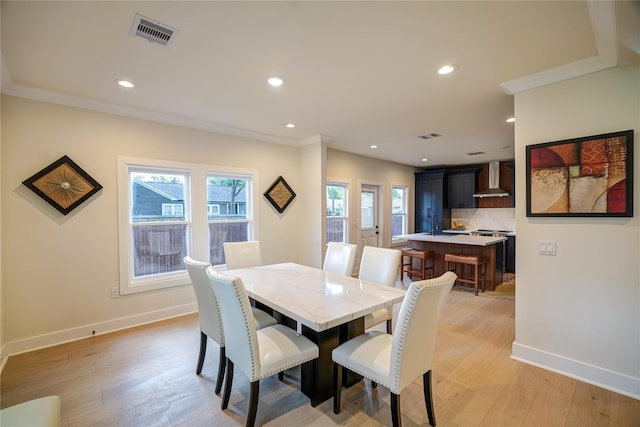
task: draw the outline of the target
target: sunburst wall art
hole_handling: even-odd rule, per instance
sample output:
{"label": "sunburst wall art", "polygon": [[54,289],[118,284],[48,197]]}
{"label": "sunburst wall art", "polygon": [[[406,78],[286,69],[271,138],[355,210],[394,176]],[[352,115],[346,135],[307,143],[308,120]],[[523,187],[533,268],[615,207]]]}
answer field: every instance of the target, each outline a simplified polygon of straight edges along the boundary
{"label": "sunburst wall art", "polygon": [[25,185],[64,215],[66,215],[77,207],[103,187],[67,156],[64,156],[26,180],[22,182]]}
{"label": "sunburst wall art", "polygon": [[618,132],[526,146],[527,216],[531,217],[540,216],[611,217],[633,217],[633,130]]}
{"label": "sunburst wall art", "polygon": [[286,208],[293,200],[296,196],[295,193],[281,175],[264,194],[266,198],[279,213],[283,213]]}

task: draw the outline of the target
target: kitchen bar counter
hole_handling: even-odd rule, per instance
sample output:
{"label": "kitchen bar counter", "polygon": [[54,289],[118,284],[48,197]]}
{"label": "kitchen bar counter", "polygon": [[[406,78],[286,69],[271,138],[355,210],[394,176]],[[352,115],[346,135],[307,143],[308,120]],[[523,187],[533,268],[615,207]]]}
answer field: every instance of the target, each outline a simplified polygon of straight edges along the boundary
{"label": "kitchen bar counter", "polygon": [[439,276],[445,272],[444,253],[459,253],[471,255],[483,255],[487,258],[486,273],[486,290],[490,291],[494,290],[496,285],[500,284],[503,280],[502,263],[502,255],[503,247],[502,242],[506,241],[507,237],[485,236],[474,236],[462,234],[439,234],[433,235],[422,233],[410,234],[401,237],[407,238],[407,246],[416,249],[421,249],[434,251],[435,255],[434,264],[434,272],[435,276]]}
{"label": "kitchen bar counter", "polygon": [[[450,234],[466,234],[468,235],[479,232],[475,229],[446,229],[441,231],[443,232],[441,233]],[[502,234],[506,236],[516,236],[516,233],[512,231],[496,231],[496,233]],[[483,230],[483,232],[488,233],[488,232]]]}
{"label": "kitchen bar counter", "polygon": [[423,233],[418,233],[414,234],[409,234],[400,237],[405,238],[409,241],[418,241],[469,245],[480,246],[489,246],[507,240],[506,237],[486,236],[475,236],[464,234],[438,234],[434,235]]}

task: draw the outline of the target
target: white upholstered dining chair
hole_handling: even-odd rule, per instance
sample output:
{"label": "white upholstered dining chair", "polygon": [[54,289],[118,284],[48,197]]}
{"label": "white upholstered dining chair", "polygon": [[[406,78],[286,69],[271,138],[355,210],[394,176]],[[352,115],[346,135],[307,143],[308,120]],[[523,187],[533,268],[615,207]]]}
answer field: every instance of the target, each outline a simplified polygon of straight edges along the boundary
{"label": "white upholstered dining chair", "polygon": [[262,264],[261,257],[260,241],[244,241],[242,242],[224,242],[223,245],[227,270],[230,270],[258,266]]}
{"label": "white upholstered dining chair", "polygon": [[[188,272],[196,296],[201,334],[199,356],[196,370],[196,374],[201,374],[206,352],[208,338],[210,338],[220,346],[220,354],[217,379],[215,389],[216,394],[220,393],[223,381],[226,366],[225,345],[224,333],[218,303],[205,271],[211,264],[195,260],[186,256],[183,260]],[[273,325],[277,323],[275,319],[263,311],[252,307],[252,315],[255,320],[256,328],[260,329],[264,327]]]}
{"label": "white upholstered dining chair", "polygon": [[227,370],[222,405],[222,410],[227,409],[233,380],[234,365],[236,366],[247,376],[251,383],[248,412],[246,426],[253,426],[255,422],[259,397],[259,380],[304,363],[314,363],[319,354],[319,347],[304,336],[297,334],[295,330],[279,324],[257,330],[254,323],[246,320],[251,316],[249,299],[241,279],[237,277],[226,276],[209,267],[206,273],[219,303],[224,331],[227,362]]}
{"label": "white upholstered dining chair", "polygon": [[357,245],[339,242],[328,242],[323,266],[323,270],[337,274],[351,276],[353,272],[353,267],[356,255]]}
{"label": "white upholstered dining chair", "polygon": [[[393,287],[395,286],[396,279],[398,272],[401,254],[401,250],[365,246],[363,252],[359,269],[359,279],[365,280]],[[386,323],[387,333],[391,333],[393,307],[388,307],[373,312],[366,315],[364,319],[364,326],[365,330],[385,321]]]}
{"label": "white upholstered dining chair", "polygon": [[454,272],[445,272],[441,277],[411,283],[401,306],[395,331],[393,335],[377,331],[370,331],[349,340],[333,350],[332,357],[334,364],[334,413],[340,413],[340,398],[342,382],[342,366],[389,389],[391,396],[391,411],[393,427],[401,426],[400,394],[407,386],[422,375],[425,402],[429,422],[432,426],[436,426],[432,395],[432,377],[431,372],[434,355],[438,318],[447,297],[457,277]]}

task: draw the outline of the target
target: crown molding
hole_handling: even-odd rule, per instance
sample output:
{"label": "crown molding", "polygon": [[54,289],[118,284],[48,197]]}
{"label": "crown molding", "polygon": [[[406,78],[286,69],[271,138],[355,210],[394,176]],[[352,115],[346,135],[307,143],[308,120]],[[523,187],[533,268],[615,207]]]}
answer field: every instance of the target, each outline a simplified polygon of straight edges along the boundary
{"label": "crown molding", "polygon": [[508,94],[512,95],[520,92],[607,69],[618,65],[617,50],[617,41],[615,7],[615,2],[590,0],[588,3],[596,45],[597,55],[527,76],[502,83],[501,88]]}
{"label": "crown molding", "polygon": [[266,142],[292,146],[299,146],[298,141],[224,125],[212,122],[163,113],[84,98],[53,91],[21,85],[13,83],[6,67],[6,61],[2,57],[2,73],[1,92],[7,95],[62,105],[139,119],[227,135],[236,136]]}

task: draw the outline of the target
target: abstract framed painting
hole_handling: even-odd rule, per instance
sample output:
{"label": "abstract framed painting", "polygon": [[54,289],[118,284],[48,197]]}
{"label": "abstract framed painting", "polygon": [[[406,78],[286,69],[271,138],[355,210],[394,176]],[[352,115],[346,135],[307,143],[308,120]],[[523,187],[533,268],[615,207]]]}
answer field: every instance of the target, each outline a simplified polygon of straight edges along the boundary
{"label": "abstract framed painting", "polygon": [[633,130],[616,132],[526,146],[526,208],[528,217],[633,217]]}
{"label": "abstract framed painting", "polygon": [[43,169],[24,181],[23,184],[29,188],[56,209],[64,215],[66,215],[77,207],[103,187],[66,155]]}

